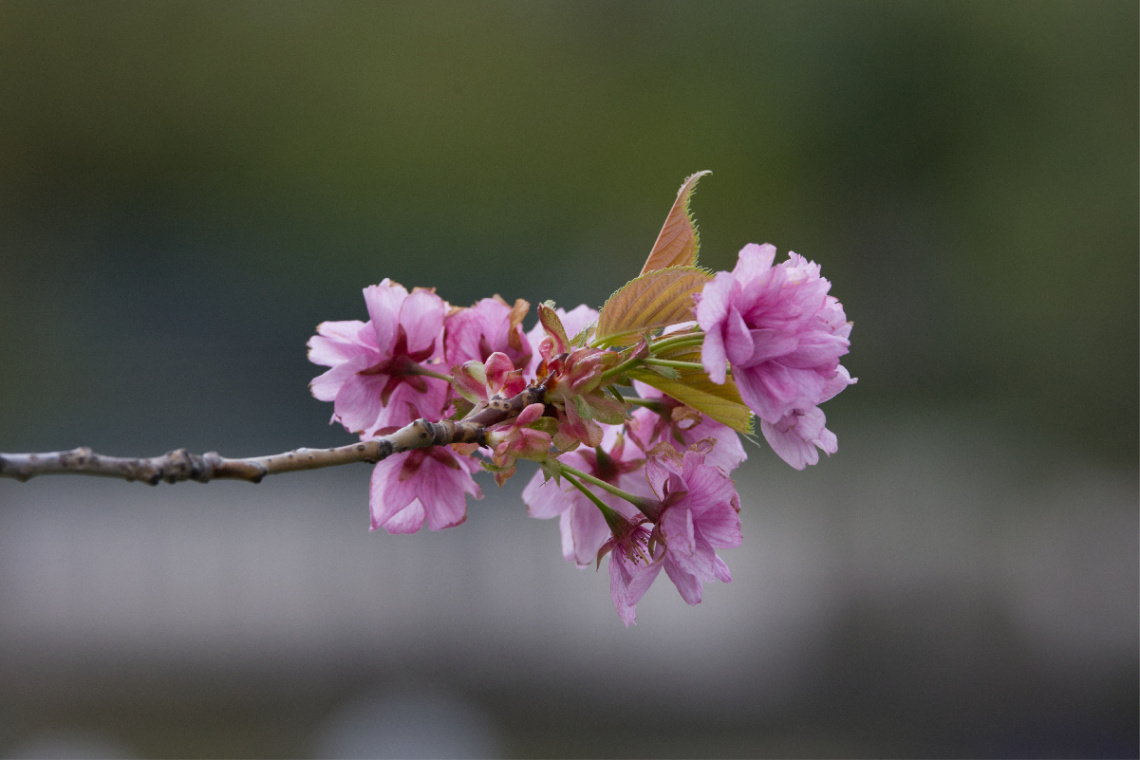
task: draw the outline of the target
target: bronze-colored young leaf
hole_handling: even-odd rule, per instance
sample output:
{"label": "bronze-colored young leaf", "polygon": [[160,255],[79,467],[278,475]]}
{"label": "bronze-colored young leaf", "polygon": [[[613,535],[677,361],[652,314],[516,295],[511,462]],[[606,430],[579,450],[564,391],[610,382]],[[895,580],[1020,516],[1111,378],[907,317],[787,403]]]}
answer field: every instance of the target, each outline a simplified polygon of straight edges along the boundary
{"label": "bronze-colored young leaf", "polygon": [[692,192],[701,177],[712,172],[705,170],[687,177],[680,189],[676,200],[669,213],[661,231],[640,273],[640,275],[672,267],[690,267],[696,265],[699,247],[699,236],[689,209],[689,203]]}
{"label": "bronze-colored young leaf", "polygon": [[594,339],[594,346],[623,346],[636,342],[646,331],[692,320],[693,294],[700,292],[712,276],[706,272],[694,267],[676,267],[645,274],[629,282],[612,295],[600,312]]}
{"label": "bronze-colored young leaf", "polygon": [[[658,374],[646,367],[628,371],[629,377],[643,382],[696,409],[711,418],[722,423],[743,434],[751,434],[753,430],[751,412],[741,399],[739,392],[730,375],[723,385],[714,384],[703,370],[693,369],[679,369],[679,379],[669,379]],[[700,351],[690,347],[663,353],[659,356],[673,360],[700,363]]]}
{"label": "bronze-colored young leaf", "polygon": [[556,344],[554,353],[561,353],[568,350],[569,342],[560,319],[554,309],[552,302],[538,304],[538,314],[540,322],[548,335],[552,337]]}

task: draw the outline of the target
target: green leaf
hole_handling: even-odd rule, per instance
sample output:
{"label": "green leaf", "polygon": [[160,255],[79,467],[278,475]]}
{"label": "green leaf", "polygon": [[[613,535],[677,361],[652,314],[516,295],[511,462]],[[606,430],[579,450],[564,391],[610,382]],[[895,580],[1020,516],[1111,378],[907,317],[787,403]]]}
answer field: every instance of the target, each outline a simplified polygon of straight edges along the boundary
{"label": "green leaf", "polygon": [[561,463],[555,458],[551,458],[539,463],[544,476],[544,483],[552,479],[558,484],[561,485]]}
{"label": "green leaf", "polygon": [[462,397],[454,397],[451,401],[456,411],[454,415],[450,418],[457,421],[462,419],[472,412],[476,405]]}
{"label": "green leaf", "polygon": [[558,423],[556,419],[546,416],[537,418],[526,427],[546,433],[552,436],[558,431]]}
{"label": "green leaf", "polygon": [[655,365],[646,365],[644,369],[655,373],[666,379],[673,380],[680,380],[680,374],[678,370],[670,367]]}
{"label": "green leaf", "polygon": [[689,200],[696,185],[701,177],[712,172],[706,170],[690,175],[679,189],[677,198],[669,213],[655,244],[640,273],[640,275],[672,267],[690,267],[696,265],[699,247],[699,237],[689,209]]}
{"label": "green leaf", "polygon": [[593,345],[601,346],[616,345],[620,346],[634,343],[647,331],[692,320],[692,295],[701,291],[712,278],[710,274],[695,267],[674,267],[643,275],[629,282],[611,296],[600,312]]}
{"label": "green leaf", "polygon": [[[714,384],[703,370],[691,369],[678,369],[679,378],[675,380],[663,377],[647,366],[628,371],[629,377],[643,382],[696,409],[711,418],[745,435],[753,433],[752,414],[741,398],[738,390],[730,375],[723,385]],[[691,347],[662,352],[660,357],[680,361],[700,362],[700,351]]]}
{"label": "green leaf", "polygon": [[614,425],[624,423],[629,417],[630,406],[622,400],[618,400],[603,394],[589,394],[585,398],[590,407],[589,417],[603,423]]}
{"label": "green leaf", "polygon": [[586,344],[592,336],[595,325],[591,321],[569,340],[569,345],[573,347],[580,347]]}

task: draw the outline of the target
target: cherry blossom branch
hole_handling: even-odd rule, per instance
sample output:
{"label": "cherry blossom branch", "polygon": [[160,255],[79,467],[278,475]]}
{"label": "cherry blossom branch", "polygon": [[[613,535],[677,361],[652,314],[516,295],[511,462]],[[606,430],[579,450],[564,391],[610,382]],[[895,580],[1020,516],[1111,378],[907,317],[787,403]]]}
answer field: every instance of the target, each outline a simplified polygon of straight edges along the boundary
{"label": "cherry blossom branch", "polygon": [[22,482],[39,475],[77,474],[110,477],[156,485],[160,482],[176,483],[191,480],[202,483],[222,479],[244,480],[258,484],[265,476],[286,472],[309,470],[362,462],[376,463],[394,454],[414,449],[458,443],[485,445],[486,428],[516,417],[527,405],[544,401],[545,387],[530,387],[510,399],[494,398],[481,410],[458,422],[447,420],[436,422],[421,418],[390,434],[367,441],[329,449],[300,448],[278,454],[246,458],[225,458],[215,452],[197,454],[181,449],[151,458],[130,458],[101,455],[86,447],[65,451],[19,454],[0,453],[0,476],[14,479]]}

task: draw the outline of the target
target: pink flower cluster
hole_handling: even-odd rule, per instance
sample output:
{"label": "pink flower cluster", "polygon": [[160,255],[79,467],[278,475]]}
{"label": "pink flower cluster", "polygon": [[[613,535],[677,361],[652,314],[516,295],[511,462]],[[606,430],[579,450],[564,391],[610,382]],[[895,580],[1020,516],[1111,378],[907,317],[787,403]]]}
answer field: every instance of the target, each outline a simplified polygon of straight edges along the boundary
{"label": "pink flower cluster", "polygon": [[697,605],[703,598],[703,584],[715,580],[731,582],[731,575],[726,564],[716,553],[716,548],[734,548],[742,543],[739,499],[733,483],[725,469],[706,463],[706,456],[715,446],[713,439],[706,439],[681,452],[668,442],[661,442],[648,453],[646,471],[653,495],[642,504],[641,514],[630,519],[623,516],[611,520],[612,533],[599,548],[598,559],[610,554],[611,597],[620,617],[627,627],[635,622],[636,606],[662,568],[688,604]]}
{"label": "pink flower cluster", "polygon": [[[318,400],[334,402],[333,420],[365,440],[394,431],[421,417],[438,422],[455,400],[449,381],[432,375],[451,375],[450,367],[490,362],[494,379],[501,387],[506,381],[503,365],[526,364],[531,356],[530,342],[519,327],[527,306],[523,301],[512,308],[498,298],[484,299],[469,309],[454,310],[432,290],[416,288],[410,293],[402,286],[387,279],[363,290],[370,321],[323,322],[308,343],[310,361],[331,368],[311,382],[311,391]],[[391,533],[416,533],[426,521],[432,531],[455,526],[466,520],[465,494],[483,498],[472,476],[480,464],[448,446],[398,453],[379,462],[373,471],[370,500],[372,529],[383,528]]]}
{"label": "pink flower cluster", "polygon": [[[704,583],[732,578],[717,550],[741,545],[740,500],[729,474],[747,458],[737,431],[625,373],[642,366],[676,382],[675,366],[707,375],[716,384],[734,383],[774,451],[797,470],[818,461],[818,448],[831,455],[838,446],[818,406],[854,381],[838,361],[848,350],[851,326],[816,265],[795,254],[776,266],[774,246],[745,246],[734,271],[717,273],[694,298],[693,323],[647,330],[638,344],[614,349],[604,340],[592,341],[599,313],[582,305],[569,312],[540,305],[538,324],[524,333],[525,300],[510,306],[497,296],[466,308],[454,308],[429,289],[408,290],[389,280],[363,290],[369,321],[323,322],[309,342],[310,360],[329,369],[311,382],[314,397],[334,404],[333,420],[365,440],[390,435],[420,418],[484,425],[474,443],[418,448],[382,458],[373,471],[370,498],[372,528],[400,534],[457,526],[466,520],[466,496],[483,496],[473,476],[480,469],[490,470],[500,484],[515,473],[520,459],[541,463],[522,495],[530,516],[559,519],[564,558],[582,568],[608,559],[613,603],[626,626],[635,622],[636,605],[662,569],[689,605],[701,602]],[[653,342],[667,340],[676,345],[701,346],[701,362],[653,361]],[[500,408],[513,398],[518,402],[509,416],[478,416]]]}
{"label": "pink flower cluster", "polygon": [[[702,598],[702,583],[717,579],[727,582],[732,578],[722,560],[708,561],[712,547],[729,548],[740,545],[739,499],[729,473],[747,458],[737,432],[639,382],[635,385],[642,398],[655,403],[658,408],[637,408],[620,427],[608,427],[599,447],[582,446],[561,456],[562,462],[641,499],[637,505],[606,492],[598,495],[621,519],[608,518],[582,492],[564,479],[559,483],[537,471],[522,495],[531,517],[560,519],[563,556],[581,568],[592,566],[609,554],[612,600],[627,627],[635,621],[635,606],[663,567],[687,603],[696,605]],[[726,533],[720,526],[722,519],[736,526]]]}

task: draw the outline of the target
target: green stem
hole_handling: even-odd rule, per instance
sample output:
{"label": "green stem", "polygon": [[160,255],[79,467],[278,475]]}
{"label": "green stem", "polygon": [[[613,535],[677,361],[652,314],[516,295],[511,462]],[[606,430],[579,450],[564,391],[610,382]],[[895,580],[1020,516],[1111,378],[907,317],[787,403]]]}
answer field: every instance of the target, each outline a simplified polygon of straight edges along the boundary
{"label": "green stem", "polygon": [[603,385],[623,374],[628,370],[637,366],[650,364],[681,369],[688,369],[703,370],[702,363],[654,358],[656,357],[634,357],[602,373],[600,377]]}
{"label": "green stem", "polygon": [[600,377],[600,381],[603,386],[613,379],[618,377],[623,374],[629,369],[639,364],[642,360],[640,357],[634,357],[610,369],[603,372]]}
{"label": "green stem", "polygon": [[451,383],[453,379],[451,375],[445,375],[428,369],[420,365],[412,365],[407,368],[406,373],[414,375],[421,375],[438,379]]}
{"label": "green stem", "polygon": [[562,476],[569,482],[579,490],[599,508],[607,522],[607,524],[611,524],[613,520],[619,518],[619,515],[610,507],[600,500],[600,498],[587,489],[579,480],[565,470],[572,469],[562,464]]}
{"label": "green stem", "polygon": [[645,499],[632,494],[575,468],[560,462],[560,466],[562,470],[563,474],[568,474],[594,485],[610,493],[631,503],[640,510],[645,504]]}
{"label": "green stem", "polygon": [[656,354],[663,351],[692,346],[696,346],[702,344],[705,336],[703,332],[689,333],[677,336],[671,336],[654,342],[649,345],[651,353]]}
{"label": "green stem", "polygon": [[696,362],[681,361],[661,359],[650,357],[642,360],[645,364],[669,367],[679,369],[686,369],[703,370],[703,364]]}
{"label": "green stem", "polygon": [[638,397],[627,397],[623,396],[622,401],[628,404],[645,408],[660,413],[667,408],[658,400],[645,399]]}

